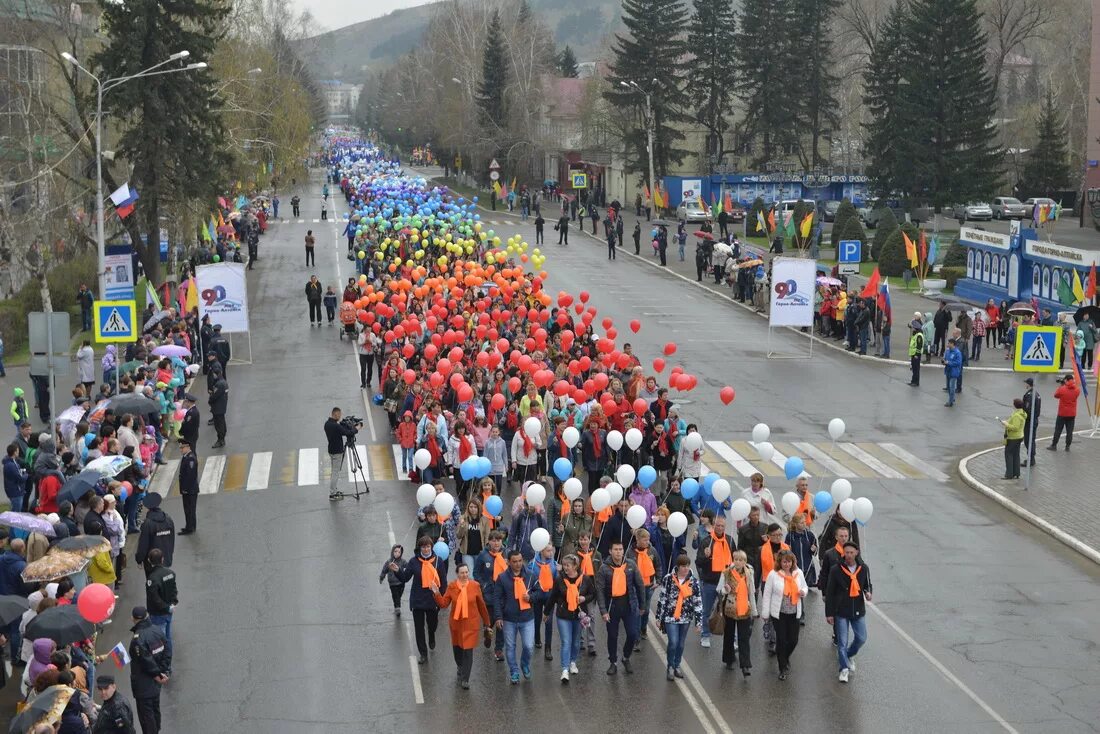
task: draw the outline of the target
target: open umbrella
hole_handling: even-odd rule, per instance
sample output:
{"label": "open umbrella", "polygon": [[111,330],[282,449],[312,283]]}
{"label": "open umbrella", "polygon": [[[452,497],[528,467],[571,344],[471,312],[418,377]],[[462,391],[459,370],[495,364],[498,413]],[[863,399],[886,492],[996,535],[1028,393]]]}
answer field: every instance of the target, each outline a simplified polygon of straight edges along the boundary
{"label": "open umbrella", "polygon": [[947,302],[945,308],[950,311],[960,312],[969,310],[974,307],[960,301],[950,301],[952,302]]}
{"label": "open umbrella", "polygon": [[185,347],[173,344],[164,344],[153,349],[152,354],[161,357],[190,357],[191,351]]}
{"label": "open umbrella", "polygon": [[709,240],[714,240],[715,238],[712,233],[700,230],[693,232],[693,235],[699,238]]}
{"label": "open umbrella", "polygon": [[110,398],[109,407],[118,415],[127,413],[138,414],[146,414],[160,411],[160,406],[158,402],[139,393],[122,393],[114,397]]}
{"label": "open umbrella", "polygon": [[1088,305],[1077,310],[1074,315],[1074,320],[1078,323],[1086,319],[1091,319],[1094,324],[1100,325],[1100,307],[1093,305]]}
{"label": "open umbrella", "polygon": [[728,256],[732,255],[732,249],[730,245],[723,242],[719,242],[714,245],[714,251],[717,253]]}
{"label": "open umbrella", "polygon": [[52,725],[57,723],[60,719],[71,698],[76,692],[74,688],[62,685],[55,685],[47,688],[33,699],[26,708],[11,720],[9,726],[9,734],[26,734],[39,724],[46,723]]}
{"label": "open umbrella", "polygon": [[23,613],[29,609],[30,605],[27,598],[19,595],[2,595],[0,598],[0,627],[6,626],[13,621],[22,617]]}
{"label": "open umbrella", "polygon": [[50,553],[63,552],[73,554],[90,559],[104,551],[109,551],[111,547],[110,542],[107,538],[97,535],[79,535],[61,539],[51,548]]}
{"label": "open umbrella", "polygon": [[104,477],[100,472],[93,470],[85,470],[80,473],[66,480],[59,491],[57,497],[57,502],[60,503],[67,500],[75,505],[77,500],[89,491],[93,490]]}
{"label": "open umbrella", "polygon": [[93,460],[86,465],[85,471],[94,471],[98,472],[105,477],[113,477],[133,464],[133,460],[125,456],[113,455],[109,456],[103,456]]}
{"label": "open umbrella", "polygon": [[843,282],[838,279],[830,277],[824,276],[819,276],[816,280],[817,285],[836,286],[842,286]]}
{"label": "open umbrella", "polygon": [[1024,301],[1019,301],[1008,307],[1008,312],[1010,315],[1027,316],[1035,315],[1036,311],[1032,304]]}
{"label": "open umbrella", "polygon": [[759,259],[753,259],[745,262],[739,263],[738,267],[741,268],[751,267],[755,267],[759,266],[763,264],[763,260]]}
{"label": "open umbrella", "polygon": [[6,511],[0,514],[0,525],[11,527],[30,532],[38,532],[48,537],[55,537],[55,532],[52,525],[46,518],[29,513]]}
{"label": "open umbrella", "polygon": [[64,410],[58,417],[58,421],[62,424],[62,429],[67,424],[71,426],[79,422],[83,418],[86,411],[81,405],[74,405]]}
{"label": "open umbrella", "polygon": [[677,222],[667,220],[659,219],[653,219],[646,223],[647,225],[668,227],[671,226],[676,226]]}
{"label": "open umbrella", "polygon": [[79,555],[63,552],[49,553],[41,558],[26,565],[21,575],[24,581],[28,583],[34,583],[57,580],[79,572],[85,568],[89,561]]}
{"label": "open umbrella", "polygon": [[25,634],[26,639],[34,640],[44,638],[53,640],[60,647],[90,638],[95,633],[95,625],[84,619],[76,605],[68,605],[49,608],[38,614],[27,624]]}
{"label": "open umbrella", "polygon": [[145,364],[143,360],[132,360],[119,366],[119,370],[120,374],[127,374],[135,371]]}

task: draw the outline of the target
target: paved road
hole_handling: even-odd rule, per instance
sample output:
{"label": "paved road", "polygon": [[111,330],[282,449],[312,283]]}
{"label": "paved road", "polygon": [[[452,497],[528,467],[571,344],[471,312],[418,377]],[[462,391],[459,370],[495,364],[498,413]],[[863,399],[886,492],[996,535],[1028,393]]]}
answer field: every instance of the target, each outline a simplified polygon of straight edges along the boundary
{"label": "paved road", "polygon": [[[707,438],[752,461],[747,432],[759,420],[771,424],[774,438],[806,454],[799,444],[832,451],[824,427],[833,416],[847,419],[850,443],[866,453],[825,453],[853,474],[856,494],[872,498],[876,513],[863,537],[875,573],[877,602],[859,672],[847,688],[835,681],[835,661],[815,595],[790,681],[776,681],[773,662],[758,655],[755,675],[747,681],[721,668],[719,649],[703,650],[692,636],[686,658],[692,673],[687,683],[667,684],[656,651],[647,647],[632,678],[604,676],[604,657],[582,660],[582,672],[567,689],[558,685],[557,664],[536,660],[534,682],[512,689],[501,666],[479,650],[470,692],[457,690],[445,632],[428,667],[409,665],[414,650],[407,618],[394,620],[387,591],[375,581],[392,539],[411,545],[412,486],[385,477],[385,456],[393,454],[379,410],[363,433],[373,492],[360,502],[329,503],[321,483],[323,454],[322,422],[333,404],[355,413],[366,411],[350,346],[332,328],[310,329],[302,289],[307,278],[301,242],[308,226],[318,234],[317,274],[328,284],[350,269],[335,224],[279,223],[261,244],[261,259],[250,280],[253,365],[230,367],[232,416],[226,454],[209,452],[205,433],[199,450],[211,495],[200,497],[198,534],[179,540],[176,563],[183,598],[175,622],[176,674],[164,697],[166,731],[243,733],[401,731],[446,727],[468,731],[507,715],[514,729],[586,731],[629,723],[646,731],[759,731],[772,728],[858,728],[868,731],[1092,731],[1100,667],[1090,652],[1100,640],[1093,619],[1100,572],[951,478],[953,461],[992,436],[1006,394],[1018,392],[1008,376],[970,375],[958,409],[941,408],[940,373],[930,368],[919,391],[905,386],[905,368],[854,361],[829,351],[810,359],[767,360],[765,323],[649,267],[624,259],[608,265],[603,245],[577,237],[569,248],[546,247],[551,290],[590,291],[600,312],[622,324],[641,317],[644,328],[630,339],[647,362],[671,339],[680,349],[670,361],[699,376],[701,385],[681,402]],[[716,470],[742,481],[727,451],[710,444]],[[793,354],[807,349],[800,337],[775,332],[772,345]],[[715,399],[722,385],[734,385],[739,397],[727,408]],[[772,491],[787,491],[785,479],[771,476]],[[912,455],[902,461],[885,443]],[[131,583],[120,604],[133,604]],[[164,503],[178,517],[179,499]]]}

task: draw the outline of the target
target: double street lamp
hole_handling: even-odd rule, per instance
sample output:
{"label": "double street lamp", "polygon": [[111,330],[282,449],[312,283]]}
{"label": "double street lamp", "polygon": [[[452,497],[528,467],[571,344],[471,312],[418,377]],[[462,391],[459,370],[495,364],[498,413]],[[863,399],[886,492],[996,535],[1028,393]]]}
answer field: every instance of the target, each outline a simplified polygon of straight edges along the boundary
{"label": "double street lamp", "polygon": [[171,55],[168,59],[135,74],[113,78],[101,79],[86,68],[70,53],[64,51],[61,55],[64,60],[73,65],[95,82],[97,89],[95,142],[96,150],[96,176],[97,238],[98,260],[97,269],[98,295],[100,299],[105,299],[104,273],[106,269],[105,262],[105,244],[104,203],[102,170],[103,98],[106,93],[128,81],[158,75],[203,69],[207,67],[206,62],[195,62],[182,67],[170,69],[160,69],[165,65],[175,61],[183,61],[189,57],[189,52],[185,50]]}
{"label": "double street lamp", "polygon": [[[655,123],[652,106],[652,93],[644,89],[634,81],[620,81],[621,87],[632,88],[644,95],[646,107],[647,144],[649,184],[651,201],[655,200],[656,189],[655,184],[654,153]],[[653,78],[651,83],[655,86],[658,81]]]}

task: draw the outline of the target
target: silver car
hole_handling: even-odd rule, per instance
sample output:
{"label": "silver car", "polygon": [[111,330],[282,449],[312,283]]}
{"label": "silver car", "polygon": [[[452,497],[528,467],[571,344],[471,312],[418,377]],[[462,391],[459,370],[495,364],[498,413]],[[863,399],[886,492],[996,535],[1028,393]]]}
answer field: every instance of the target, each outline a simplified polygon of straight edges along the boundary
{"label": "silver car", "polygon": [[990,221],[993,217],[993,211],[991,207],[988,203],[974,202],[970,202],[966,204],[957,204],[954,208],[954,218],[962,222],[977,220]]}
{"label": "silver car", "polygon": [[1025,204],[1014,197],[995,197],[992,204],[993,219],[1021,219],[1027,216],[1031,213],[1031,209]]}
{"label": "silver car", "polygon": [[702,207],[697,200],[686,200],[681,203],[677,209],[677,219],[688,222],[704,222],[710,218],[710,211]]}

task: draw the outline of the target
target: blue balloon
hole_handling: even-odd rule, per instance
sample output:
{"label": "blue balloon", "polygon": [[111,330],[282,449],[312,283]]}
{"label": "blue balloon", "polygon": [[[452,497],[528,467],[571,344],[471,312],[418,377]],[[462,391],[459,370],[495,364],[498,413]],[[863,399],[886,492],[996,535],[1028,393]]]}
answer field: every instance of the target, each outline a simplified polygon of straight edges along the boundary
{"label": "blue balloon", "polygon": [[572,473],[572,464],[568,458],[564,457],[558,457],[553,464],[553,470],[555,475],[560,481],[564,481],[570,477]]}
{"label": "blue balloon", "polygon": [[435,543],[433,547],[433,551],[438,558],[445,561],[449,558],[450,552],[449,546],[444,541],[440,540]]}
{"label": "blue balloon", "polygon": [[720,478],[718,474],[712,472],[707,474],[703,479],[702,484],[702,488],[707,496],[711,496],[713,484]]}
{"label": "blue balloon", "polygon": [[681,495],[686,499],[692,499],[698,492],[700,488],[699,482],[693,478],[687,478],[683,480],[680,489]]}
{"label": "blue balloon", "polygon": [[800,457],[787,457],[784,467],[785,475],[788,480],[792,480],[798,477],[804,470],[804,462]]}
{"label": "blue balloon", "polygon": [[637,471],[637,481],[643,488],[647,488],[655,482],[657,477],[657,472],[651,465],[644,465]]}
{"label": "blue balloon", "polygon": [[816,493],[814,497],[814,506],[817,512],[822,514],[828,512],[831,508],[833,504],[833,499],[829,491],[821,490]]}
{"label": "blue balloon", "polygon": [[478,457],[478,470],[477,477],[482,478],[486,477],[492,472],[492,462],[486,457]]}
{"label": "blue balloon", "polygon": [[472,455],[460,463],[460,475],[463,480],[470,480],[476,478],[479,465],[478,457]]}
{"label": "blue balloon", "polygon": [[489,513],[495,517],[501,515],[503,508],[503,502],[500,496],[492,495],[485,501],[485,508]]}

